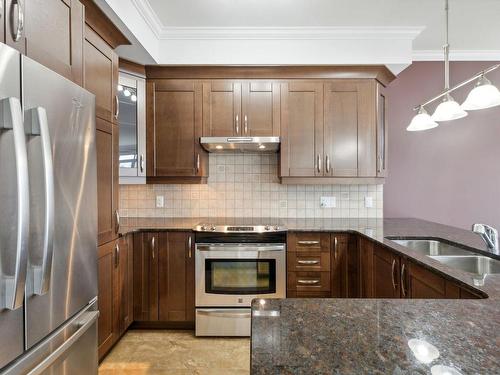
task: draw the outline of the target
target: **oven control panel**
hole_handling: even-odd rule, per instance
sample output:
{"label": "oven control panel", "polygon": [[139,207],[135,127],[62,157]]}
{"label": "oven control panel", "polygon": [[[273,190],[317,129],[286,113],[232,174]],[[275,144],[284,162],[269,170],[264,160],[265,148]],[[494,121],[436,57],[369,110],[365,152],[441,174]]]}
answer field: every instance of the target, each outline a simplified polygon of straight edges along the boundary
{"label": "oven control panel", "polygon": [[197,232],[203,232],[226,233],[255,233],[278,232],[286,232],[286,227],[277,224],[255,225],[218,225],[203,223],[196,225],[193,230]]}

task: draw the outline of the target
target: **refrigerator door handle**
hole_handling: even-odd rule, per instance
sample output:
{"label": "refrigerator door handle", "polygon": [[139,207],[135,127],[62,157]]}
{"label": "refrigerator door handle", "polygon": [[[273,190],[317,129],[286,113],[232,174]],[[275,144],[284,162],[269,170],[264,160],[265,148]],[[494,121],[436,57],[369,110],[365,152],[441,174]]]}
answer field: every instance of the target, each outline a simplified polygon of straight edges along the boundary
{"label": "refrigerator door handle", "polygon": [[41,374],[46,370],[56,361],[67,352],[78,339],[87,332],[87,331],[96,321],[99,315],[99,311],[94,311],[83,314],[85,315],[82,320],[78,322],[79,329],[73,334],[60,346],[49,355],[33,369],[27,375],[37,375]]}
{"label": "refrigerator door handle", "polygon": [[36,107],[27,112],[25,121],[30,129],[32,135],[41,137],[41,141],[42,157],[44,169],[45,195],[45,224],[43,232],[43,251],[41,268],[36,266],[34,274],[34,294],[39,295],[43,295],[47,293],[50,287],[50,283],[52,270],[53,245],[54,229],[54,176],[53,167],[52,150],[46,110],[42,107]]}
{"label": "refrigerator door handle", "polygon": [[14,276],[4,279],[5,285],[5,290],[4,299],[0,302],[1,306],[11,310],[15,310],[22,306],[23,302],[26,279],[28,257],[27,253],[29,229],[29,181],[25,131],[23,121],[23,117],[20,100],[11,96],[0,101],[0,131],[4,130],[13,132],[13,138],[16,167],[16,178],[18,194],[17,203],[17,228],[15,265]]}

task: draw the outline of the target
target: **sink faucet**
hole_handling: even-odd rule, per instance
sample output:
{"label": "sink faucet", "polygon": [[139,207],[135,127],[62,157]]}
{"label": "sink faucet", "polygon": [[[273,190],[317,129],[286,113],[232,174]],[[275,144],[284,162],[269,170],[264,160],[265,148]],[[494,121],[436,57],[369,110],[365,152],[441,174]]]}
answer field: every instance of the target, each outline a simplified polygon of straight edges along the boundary
{"label": "sink faucet", "polygon": [[499,254],[498,231],[494,228],[485,224],[474,224],[472,227],[472,231],[481,235],[481,236],[487,245],[488,249],[496,254]]}

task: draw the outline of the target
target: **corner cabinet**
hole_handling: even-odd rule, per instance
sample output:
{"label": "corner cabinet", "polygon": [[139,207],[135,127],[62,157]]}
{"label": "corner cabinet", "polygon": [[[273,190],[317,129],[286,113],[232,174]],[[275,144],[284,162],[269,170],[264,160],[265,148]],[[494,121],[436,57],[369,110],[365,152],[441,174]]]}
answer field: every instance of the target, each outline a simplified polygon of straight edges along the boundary
{"label": "corner cabinet", "polygon": [[387,103],[383,86],[374,79],[337,79],[325,81],[292,81],[281,84],[281,133],[282,137],[280,177],[283,183],[381,183],[387,172],[387,121],[385,116]]}
{"label": "corner cabinet", "polygon": [[147,99],[146,145],[147,153],[147,183],[204,183],[208,175],[208,155],[202,148],[199,142],[202,132],[202,83],[194,80],[148,80],[146,89]]}

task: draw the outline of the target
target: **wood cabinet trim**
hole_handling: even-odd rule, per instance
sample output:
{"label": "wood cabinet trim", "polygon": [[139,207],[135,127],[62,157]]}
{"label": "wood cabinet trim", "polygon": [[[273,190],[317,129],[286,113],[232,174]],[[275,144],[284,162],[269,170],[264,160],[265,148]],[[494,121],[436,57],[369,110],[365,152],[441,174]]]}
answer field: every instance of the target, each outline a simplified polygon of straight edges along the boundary
{"label": "wood cabinet trim", "polygon": [[86,24],[90,27],[110,46],[114,49],[120,45],[129,45],[131,44],[127,37],[117,28],[93,0],[79,0],[85,7],[85,18]]}
{"label": "wood cabinet trim", "polygon": [[219,66],[196,66],[162,65],[148,65],[146,68],[146,76],[151,79],[183,79],[268,79],[272,80],[277,79],[285,80],[294,79],[342,79],[346,78],[351,79],[375,79],[386,86],[396,77],[383,65],[358,66],[353,65],[347,66],[288,66],[284,65],[278,66],[233,66],[229,65]]}

